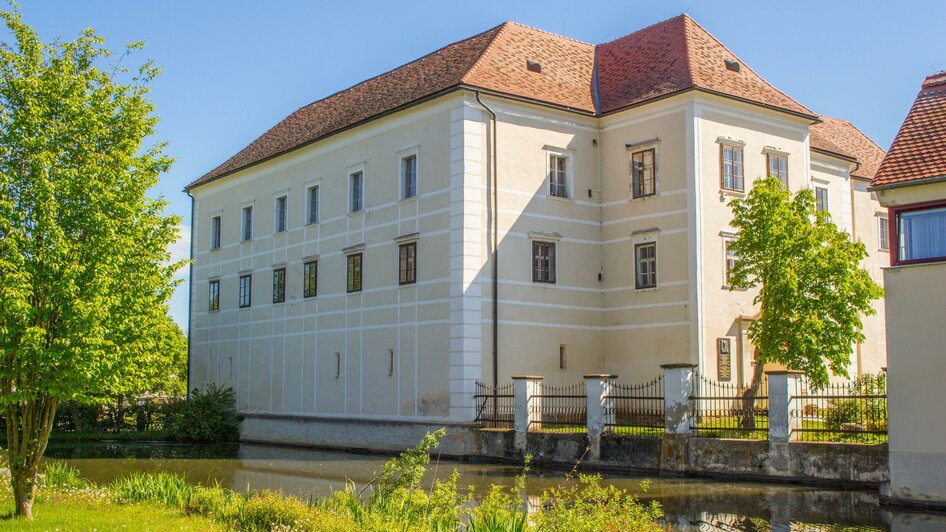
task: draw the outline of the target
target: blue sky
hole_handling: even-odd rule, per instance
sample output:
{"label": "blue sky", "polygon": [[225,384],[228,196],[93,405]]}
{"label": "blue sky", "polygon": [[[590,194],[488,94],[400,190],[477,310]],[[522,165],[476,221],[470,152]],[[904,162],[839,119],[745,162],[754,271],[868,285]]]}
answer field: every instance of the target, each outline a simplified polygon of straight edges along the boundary
{"label": "blue sky", "polygon": [[[92,27],[116,50],[131,41],[147,41],[142,57],[150,57],[165,71],[154,84],[153,98],[161,121],[157,138],[170,142],[169,153],[178,160],[154,191],[171,201],[170,211],[183,216],[188,227],[190,202],[182,187],[225,160],[294,109],[509,19],[590,43],[605,42],[685,11],[770,82],[816,112],[849,119],[884,148],[889,146],[925,75],[946,68],[946,45],[941,26],[946,17],[946,1],[769,2],[751,1],[547,1],[537,2],[488,1],[468,2],[163,1],[143,2],[97,0],[82,2],[27,0],[20,5],[26,22],[34,26],[44,39],[73,39],[82,28]],[[186,284],[172,300],[171,314],[186,327]],[[188,255],[187,232],[172,252],[177,256]]]}

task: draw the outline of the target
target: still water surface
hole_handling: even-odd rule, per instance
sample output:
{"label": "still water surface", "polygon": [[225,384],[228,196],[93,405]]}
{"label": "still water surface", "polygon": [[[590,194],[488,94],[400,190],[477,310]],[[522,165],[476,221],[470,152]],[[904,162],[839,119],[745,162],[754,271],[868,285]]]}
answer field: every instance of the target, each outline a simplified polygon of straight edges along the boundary
{"label": "still water surface", "polygon": [[[676,478],[651,478],[649,489],[643,493],[639,483],[646,478],[604,474],[606,482],[638,494],[643,501],[656,500],[661,504],[668,527],[674,530],[755,530],[759,528],[781,530],[946,530],[946,516],[891,512],[880,506],[876,491],[827,489],[787,485]],[[157,443],[136,443],[100,442],[77,444],[51,444],[47,452],[48,457],[64,459],[79,469],[84,477],[98,483],[106,483],[132,471],[182,473],[193,482],[207,484],[217,482],[236,491],[270,489],[303,497],[328,495],[334,490],[344,489],[347,480],[362,484],[372,479],[387,458],[383,456],[258,445],[201,446]],[[446,477],[455,467],[460,473],[461,490],[472,484],[480,494],[492,483],[511,485],[520,470],[517,466],[439,461],[433,457],[428,476]],[[531,503],[544,491],[560,482],[565,473],[557,471],[531,471],[527,479],[526,490]]]}

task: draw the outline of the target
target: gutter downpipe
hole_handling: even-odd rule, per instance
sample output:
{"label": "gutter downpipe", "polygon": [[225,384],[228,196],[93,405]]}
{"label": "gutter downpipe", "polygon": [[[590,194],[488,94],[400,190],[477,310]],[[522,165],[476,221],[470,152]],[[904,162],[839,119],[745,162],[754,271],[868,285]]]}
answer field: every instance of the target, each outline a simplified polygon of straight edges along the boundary
{"label": "gutter downpipe", "polygon": [[498,196],[497,162],[496,160],[497,150],[497,114],[480,99],[480,93],[477,89],[474,93],[477,101],[491,116],[492,126],[491,142],[489,147],[492,177],[492,204],[493,224],[492,231],[493,235],[492,302],[493,309],[492,324],[492,337],[493,351],[492,355],[493,367],[492,383],[495,391],[498,389],[498,280]]}
{"label": "gutter downpipe", "polygon": [[194,213],[195,199],[189,190],[185,191],[191,200],[190,248],[190,262],[188,266],[189,271],[188,282],[188,306],[187,329],[187,387],[185,397],[190,397],[191,389],[192,327],[192,319],[193,288],[194,280],[193,276],[194,266],[194,245],[195,247],[194,236],[195,229],[194,222]]}

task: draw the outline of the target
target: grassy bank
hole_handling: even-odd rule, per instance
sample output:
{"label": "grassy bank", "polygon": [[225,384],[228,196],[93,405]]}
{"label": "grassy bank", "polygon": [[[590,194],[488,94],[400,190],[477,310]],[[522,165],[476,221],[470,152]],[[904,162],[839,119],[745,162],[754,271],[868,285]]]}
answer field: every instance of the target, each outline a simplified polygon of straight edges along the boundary
{"label": "grassy bank", "polygon": [[[304,501],[275,492],[264,491],[240,493],[217,486],[192,486],[181,476],[165,474],[133,474],[101,487],[79,478],[79,472],[62,462],[49,462],[44,472],[32,523],[10,518],[0,520],[0,529],[83,530],[221,530],[418,531],[537,531],[660,530],[657,520],[661,514],[657,504],[645,505],[623,490],[601,484],[599,476],[568,475],[560,485],[543,493],[535,507],[527,514],[522,505],[528,462],[513,488],[493,486],[486,493],[458,492],[458,473],[429,485],[422,485],[432,450],[443,433],[426,436],[419,446],[388,461],[374,479],[363,487],[352,484],[328,497]],[[13,506],[8,483],[0,489],[0,505]]]}

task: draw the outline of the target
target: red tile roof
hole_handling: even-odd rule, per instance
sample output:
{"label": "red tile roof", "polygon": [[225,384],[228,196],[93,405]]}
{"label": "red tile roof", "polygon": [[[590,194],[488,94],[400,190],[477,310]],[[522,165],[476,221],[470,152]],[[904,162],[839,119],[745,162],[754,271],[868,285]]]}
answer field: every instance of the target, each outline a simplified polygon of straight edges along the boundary
{"label": "red tile roof", "polygon": [[916,99],[872,182],[873,187],[893,186],[933,178],[946,178],[946,72],[939,72],[926,78]]}
{"label": "red tile roof", "polygon": [[[814,117],[813,113],[766,82],[687,15],[681,15],[603,45],[588,44],[510,22],[448,46],[405,65],[300,108],[228,160],[187,186],[188,190],[409,105],[460,87],[476,88],[584,113],[598,115],[689,89],[705,90],[789,112]],[[528,62],[539,63],[540,73],[527,68]],[[727,68],[726,60],[739,65],[738,71]]]}
{"label": "red tile roof", "polygon": [[809,127],[811,148],[844,156],[855,159],[857,163],[852,166],[851,175],[867,179],[872,179],[876,173],[885,154],[883,149],[849,122],[842,119],[821,115],[821,122]]}

